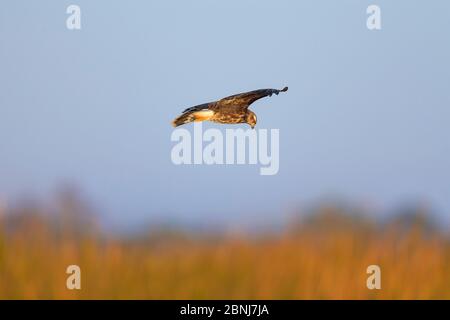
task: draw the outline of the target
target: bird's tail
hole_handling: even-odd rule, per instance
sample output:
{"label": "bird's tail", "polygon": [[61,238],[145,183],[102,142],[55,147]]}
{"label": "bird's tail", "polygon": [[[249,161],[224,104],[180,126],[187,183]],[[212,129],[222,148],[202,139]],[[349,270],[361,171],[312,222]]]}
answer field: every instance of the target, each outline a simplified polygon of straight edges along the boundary
{"label": "bird's tail", "polygon": [[173,120],[172,124],[175,128],[184,124],[196,121],[205,121],[210,119],[214,113],[212,110],[197,107],[193,107],[188,109],[187,109],[179,116],[174,120]]}
{"label": "bird's tail", "polygon": [[177,117],[172,123],[173,127],[177,127],[182,125],[188,123],[195,121],[195,117],[194,113],[196,112],[186,112]]}

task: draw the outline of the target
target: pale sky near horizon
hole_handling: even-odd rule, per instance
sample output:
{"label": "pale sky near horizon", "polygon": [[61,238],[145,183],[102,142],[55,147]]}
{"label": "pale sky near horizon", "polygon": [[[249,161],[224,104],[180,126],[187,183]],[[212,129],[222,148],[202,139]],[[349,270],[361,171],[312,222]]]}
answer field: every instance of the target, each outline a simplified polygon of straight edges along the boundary
{"label": "pale sky near horizon", "polygon": [[[0,7],[0,195],[12,203],[25,195],[47,198],[65,182],[76,184],[108,220],[117,225],[134,225],[149,221],[219,224],[261,224],[282,219],[294,207],[312,203],[330,195],[379,207],[382,212],[410,202],[427,203],[447,221],[450,214],[450,41],[450,1],[358,1],[354,0],[302,1],[199,1],[16,1],[6,0]],[[280,170],[276,176],[259,176],[259,166],[174,166],[170,159],[172,127],[169,122],[186,107],[218,99],[227,95],[260,88],[281,88],[289,85],[289,93],[257,102],[252,108],[258,116],[258,128],[280,129]],[[381,6],[382,30],[370,32],[366,27],[366,9],[371,3]],[[71,31],[66,28],[66,9],[71,3],[81,6],[81,31]],[[205,128],[225,130],[226,126],[205,124]]]}

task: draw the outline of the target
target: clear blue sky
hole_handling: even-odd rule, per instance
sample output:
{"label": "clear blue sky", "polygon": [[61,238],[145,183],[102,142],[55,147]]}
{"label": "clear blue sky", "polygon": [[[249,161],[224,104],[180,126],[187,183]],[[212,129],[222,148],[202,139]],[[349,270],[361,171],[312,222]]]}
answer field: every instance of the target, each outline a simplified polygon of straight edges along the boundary
{"label": "clear blue sky", "polygon": [[[357,202],[370,203],[385,210],[410,201],[425,201],[445,217],[450,211],[450,41],[450,1],[436,1],[312,1],[98,1],[17,1],[7,0],[0,7],[0,196],[12,202],[26,193],[48,198],[65,181],[78,185],[111,222],[121,225],[131,225],[150,220],[242,224],[252,221],[257,224],[280,219],[293,207],[310,203],[327,195],[338,195]],[[258,128],[280,128],[280,170],[277,176],[260,176],[256,166],[173,166],[170,157],[172,128],[169,122],[184,108],[238,92],[268,87],[280,88],[290,86],[288,94],[256,103],[252,108],[258,115]],[[366,7],[371,4],[381,5],[383,30],[373,32],[366,28]],[[66,7],[77,3],[82,9],[82,31],[66,30]],[[226,127],[207,124],[222,129]]]}

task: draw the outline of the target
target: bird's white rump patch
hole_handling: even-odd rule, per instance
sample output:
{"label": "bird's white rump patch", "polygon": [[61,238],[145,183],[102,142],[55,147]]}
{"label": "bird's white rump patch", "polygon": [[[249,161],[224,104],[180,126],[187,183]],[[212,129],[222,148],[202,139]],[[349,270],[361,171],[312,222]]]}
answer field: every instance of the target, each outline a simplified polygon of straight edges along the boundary
{"label": "bird's white rump patch", "polygon": [[171,137],[171,142],[178,142],[173,147],[171,153],[171,160],[176,165],[189,165],[193,164],[198,165],[202,164],[211,165],[231,165],[236,164],[240,165],[247,164],[254,165],[261,164],[260,175],[276,175],[279,170],[279,129],[270,129],[270,142],[268,129],[225,129],[225,139],[221,130],[213,128],[203,131],[202,122],[195,122],[193,136],[190,131],[184,128],[178,128],[173,131]]}
{"label": "bird's white rump patch", "polygon": [[214,114],[214,111],[210,110],[200,110],[202,111],[197,111],[193,113],[196,122],[199,121],[206,121],[210,119]]}

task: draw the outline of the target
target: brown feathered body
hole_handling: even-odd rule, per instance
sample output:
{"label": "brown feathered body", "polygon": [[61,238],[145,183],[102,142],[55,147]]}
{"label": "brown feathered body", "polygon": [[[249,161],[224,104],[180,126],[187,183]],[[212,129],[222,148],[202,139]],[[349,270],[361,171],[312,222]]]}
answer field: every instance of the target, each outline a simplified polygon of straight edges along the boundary
{"label": "brown feathered body", "polygon": [[217,101],[203,104],[189,108],[183,111],[183,113],[172,122],[175,127],[191,122],[198,121],[210,121],[225,124],[229,124],[248,123],[253,128],[256,124],[256,115],[250,110],[248,108],[251,104],[260,99],[275,94],[277,95],[281,92],[285,92],[289,89],[286,86],[283,90],[271,89],[262,89],[239,94],[230,96]]}

